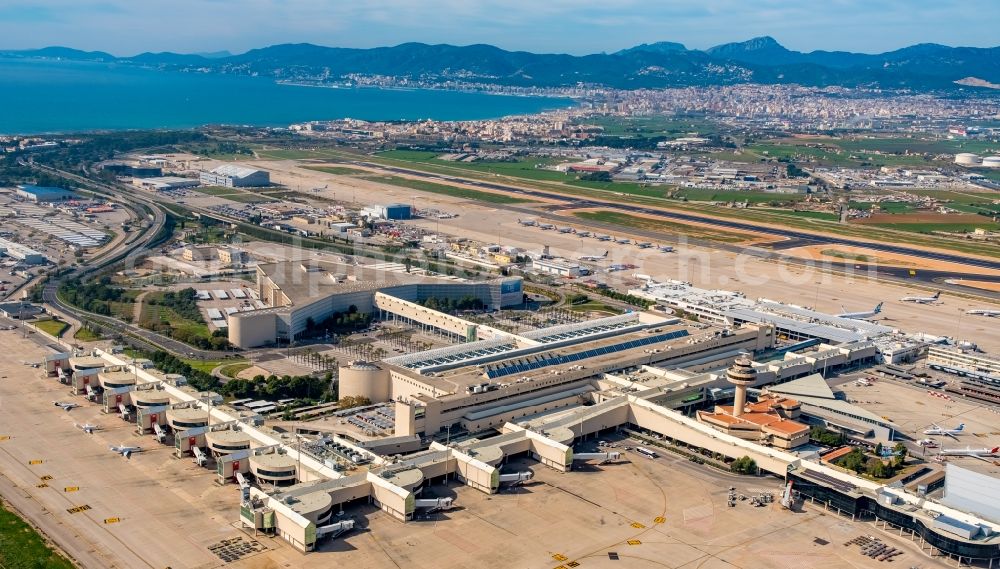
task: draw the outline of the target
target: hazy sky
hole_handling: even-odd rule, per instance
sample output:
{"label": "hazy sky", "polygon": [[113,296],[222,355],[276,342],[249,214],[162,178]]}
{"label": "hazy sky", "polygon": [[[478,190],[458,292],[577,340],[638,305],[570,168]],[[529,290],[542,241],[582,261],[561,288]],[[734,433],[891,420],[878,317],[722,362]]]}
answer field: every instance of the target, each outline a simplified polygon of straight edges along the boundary
{"label": "hazy sky", "polygon": [[695,49],[769,34],[788,47],[805,51],[816,49],[880,52],[922,42],[985,47],[1000,45],[1000,0],[405,0],[0,0],[0,49],[19,49],[58,45],[129,55],[144,51],[200,52],[226,50],[236,53],[276,43],[304,42],[343,47],[372,47],[412,41],[459,44],[490,43],[506,49],[581,54],[616,50],[641,43],[675,40]]}

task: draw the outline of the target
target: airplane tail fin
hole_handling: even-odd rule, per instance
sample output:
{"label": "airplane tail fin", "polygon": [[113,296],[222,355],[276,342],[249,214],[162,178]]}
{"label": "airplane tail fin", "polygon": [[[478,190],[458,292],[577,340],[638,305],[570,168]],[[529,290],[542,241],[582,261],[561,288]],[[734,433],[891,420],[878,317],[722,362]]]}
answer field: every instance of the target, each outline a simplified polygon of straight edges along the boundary
{"label": "airplane tail fin", "polygon": [[932,298],[937,299],[940,297],[940,291],[936,291]]}
{"label": "airplane tail fin", "polygon": [[956,430],[960,431],[964,429],[965,428],[965,424],[963,423],[961,423],[957,428]]}
{"label": "airplane tail fin", "polygon": [[990,450],[990,454],[997,454],[999,451],[1000,453],[1000,447],[994,447],[994,448]]}
{"label": "airplane tail fin", "polygon": [[877,314],[881,312],[884,302],[882,302],[880,301],[876,306],[874,310],[874,313]]}
{"label": "airplane tail fin", "polygon": [[607,257],[609,254],[609,250],[607,250],[603,253],[602,257]]}

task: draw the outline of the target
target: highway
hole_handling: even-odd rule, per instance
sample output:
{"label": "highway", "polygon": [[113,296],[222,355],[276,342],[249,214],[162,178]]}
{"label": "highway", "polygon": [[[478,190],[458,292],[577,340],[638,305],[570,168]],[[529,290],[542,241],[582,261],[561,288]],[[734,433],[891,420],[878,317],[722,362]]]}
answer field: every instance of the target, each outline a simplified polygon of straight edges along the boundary
{"label": "highway", "polygon": [[932,251],[901,245],[860,240],[831,235],[765,226],[701,215],[671,211],[639,205],[601,200],[575,198],[562,194],[420,171],[416,170],[361,161],[352,161],[351,164],[367,168],[378,169],[393,173],[468,185],[485,189],[561,202],[576,208],[599,208],[646,215],[667,219],[711,225],[720,228],[755,232],[790,239],[798,239],[818,244],[841,245],[866,248],[885,252],[912,256],[925,259],[948,262],[969,266],[1000,270],[1000,261],[972,258],[959,254]]}
{"label": "highway", "polygon": [[[127,204],[143,203],[152,213],[152,219],[149,227],[126,240],[117,249],[106,252],[99,258],[89,260],[86,266],[50,279],[43,288],[42,298],[44,302],[82,322],[86,322],[110,332],[120,334],[127,341],[137,347],[151,349],[162,349],[183,357],[192,357],[202,359],[219,359],[234,354],[230,351],[201,350],[163,335],[111,317],[88,312],[64,302],[58,296],[58,290],[61,280],[68,278],[81,278],[123,261],[135,260],[147,249],[157,245],[155,240],[165,224],[166,216],[163,210],[155,201],[132,192],[126,194],[119,189],[104,183],[97,182],[76,174],[33,163],[22,163],[51,174],[72,180],[101,193],[108,194]],[[137,210],[137,216],[141,219],[142,213]]]}

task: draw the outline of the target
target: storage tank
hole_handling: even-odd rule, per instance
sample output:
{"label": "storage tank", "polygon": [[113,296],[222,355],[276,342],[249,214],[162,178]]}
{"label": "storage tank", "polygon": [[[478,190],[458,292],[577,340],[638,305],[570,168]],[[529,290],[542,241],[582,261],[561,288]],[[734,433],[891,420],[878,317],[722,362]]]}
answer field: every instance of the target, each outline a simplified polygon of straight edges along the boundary
{"label": "storage tank", "polygon": [[251,446],[251,437],[242,431],[232,430],[221,430],[206,433],[206,439],[208,448],[217,456],[227,455],[235,451],[249,449]]}
{"label": "storage tank", "polygon": [[971,166],[979,165],[983,162],[982,158],[975,154],[969,153],[961,153],[955,155],[955,163],[960,165]]}
{"label": "storage tank", "polygon": [[364,361],[355,361],[346,366],[339,367],[339,397],[365,397],[374,403],[390,401],[390,388],[391,382],[389,372],[372,363]]}
{"label": "storage tank", "polygon": [[982,159],[982,166],[988,168],[1000,168],[1000,156],[989,156]]}

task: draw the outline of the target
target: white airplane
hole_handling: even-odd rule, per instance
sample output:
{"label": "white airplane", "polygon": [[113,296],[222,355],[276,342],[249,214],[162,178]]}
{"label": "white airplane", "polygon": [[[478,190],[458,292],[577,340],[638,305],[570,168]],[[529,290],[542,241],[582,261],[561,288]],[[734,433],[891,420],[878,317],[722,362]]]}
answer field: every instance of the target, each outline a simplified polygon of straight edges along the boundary
{"label": "white airplane", "polygon": [[923,434],[929,435],[948,436],[957,440],[957,436],[963,433],[965,426],[964,422],[954,429],[945,429],[935,424],[930,428],[923,431]]}
{"label": "white airplane", "polygon": [[63,410],[68,411],[75,408],[80,407],[80,405],[75,403],[71,403],[56,401],[52,401],[53,405],[56,406],[61,407]]}
{"label": "white airplane", "polygon": [[939,456],[960,456],[971,457],[985,460],[988,458],[996,457],[1000,451],[1000,447],[993,447],[992,449],[984,448],[975,448],[967,447],[964,449],[941,449],[938,453]]}
{"label": "white airplane", "polygon": [[620,244],[624,244],[626,245],[631,243],[631,240],[628,238],[618,238],[620,239],[615,239],[615,243]]}
{"label": "white airplane", "polygon": [[612,237],[608,235],[598,235],[600,236],[596,236],[596,239],[604,242],[613,240],[612,239]]}
{"label": "white airplane", "polygon": [[940,295],[940,290],[933,295],[929,297],[911,296],[900,298],[900,302],[912,302],[920,304],[930,304],[938,302]]}
{"label": "white airplane", "polygon": [[540,229],[545,230],[550,230],[555,229],[555,225],[548,223],[540,223],[537,225]]}
{"label": "white airplane", "polygon": [[87,423],[81,425],[77,423],[75,426],[83,431],[87,434],[92,434],[97,431],[102,429],[100,426]]}
{"label": "white airplane", "polygon": [[109,450],[120,454],[128,460],[132,454],[142,452],[142,448],[138,446],[133,447],[129,446],[121,445],[117,446],[111,445],[113,446],[109,446]]}
{"label": "white airplane", "polygon": [[674,248],[671,246],[659,246],[659,251],[662,252],[666,253],[673,252]]}
{"label": "white airplane", "polygon": [[936,442],[930,438],[927,438],[916,441],[916,443],[918,446],[930,448],[935,448],[938,446]]}
{"label": "white airplane", "polygon": [[577,232],[577,235],[582,238],[590,237],[592,235],[591,232],[587,231],[581,231]]}
{"label": "white airplane", "polygon": [[977,315],[989,317],[1000,317],[1000,310],[982,309],[974,309],[966,311],[966,314],[971,315]]}
{"label": "white airplane", "polygon": [[849,319],[867,319],[875,316],[881,313],[883,302],[879,302],[873,310],[868,311],[850,312],[846,312],[836,315],[837,317]]}
{"label": "white airplane", "polygon": [[639,243],[635,243],[637,244],[635,245],[641,249],[646,249],[651,248],[653,247],[652,243],[648,242],[643,242]]}
{"label": "white airplane", "polygon": [[585,255],[578,258],[579,260],[584,261],[600,261],[605,259],[609,256],[609,251],[605,251],[602,255]]}
{"label": "white airplane", "polygon": [[518,219],[518,222],[520,225],[529,227],[531,226],[535,226],[537,222],[534,220],[530,219],[524,220]]}
{"label": "white airplane", "polygon": [[566,234],[571,233],[575,232],[574,231],[572,227],[562,227],[558,229],[558,232]]}

